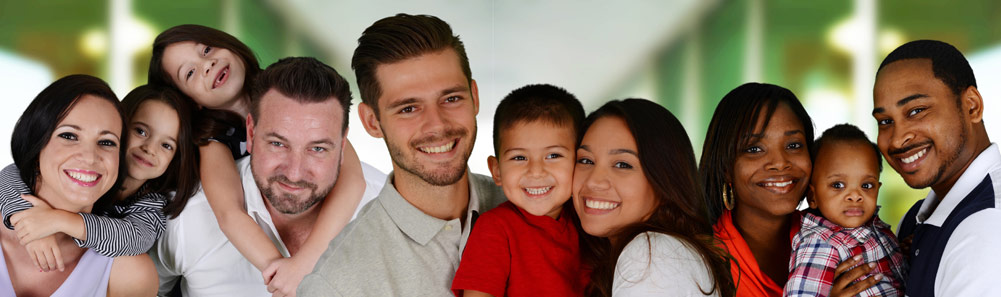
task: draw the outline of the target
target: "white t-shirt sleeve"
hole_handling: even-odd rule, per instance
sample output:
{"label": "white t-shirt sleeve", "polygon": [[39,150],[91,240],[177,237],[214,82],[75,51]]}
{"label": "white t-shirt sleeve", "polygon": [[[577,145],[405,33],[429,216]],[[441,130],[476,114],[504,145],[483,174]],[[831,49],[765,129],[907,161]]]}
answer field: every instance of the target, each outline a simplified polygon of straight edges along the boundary
{"label": "white t-shirt sleeve", "polygon": [[1001,209],[994,208],[980,211],[966,218],[954,231],[945,247],[937,273],[935,284],[935,295],[940,296],[1001,296],[1001,291],[997,287],[998,280],[997,271],[1001,264],[1001,235],[996,231],[1001,225]]}
{"label": "white t-shirt sleeve", "polygon": [[[713,282],[707,267],[700,256],[693,250],[675,237],[660,233],[648,232],[637,236],[624,248],[617,261],[613,278],[612,296],[705,296],[702,291],[710,291],[713,287]],[[718,291],[710,296],[719,296]]]}

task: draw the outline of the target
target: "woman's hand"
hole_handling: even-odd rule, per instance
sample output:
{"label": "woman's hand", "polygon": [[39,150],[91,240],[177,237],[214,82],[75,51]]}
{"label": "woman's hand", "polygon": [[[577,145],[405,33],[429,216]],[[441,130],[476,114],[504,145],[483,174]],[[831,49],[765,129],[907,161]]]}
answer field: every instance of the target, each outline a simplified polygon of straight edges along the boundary
{"label": "woman's hand", "polygon": [[46,202],[31,195],[23,194],[22,198],[31,203],[33,207],[27,210],[19,212],[11,216],[11,222],[14,226],[20,244],[25,245],[41,238],[46,237],[58,232],[58,224],[54,224],[52,219],[58,215],[58,211],[51,208]]}
{"label": "woman's hand", "polygon": [[24,245],[36,266],[41,271],[47,272],[53,269],[57,269],[60,271],[64,271],[64,266],[62,257],[55,237],[50,235],[37,240],[32,241]]}
{"label": "woman's hand", "polygon": [[306,274],[310,273],[313,267],[310,263],[300,263],[300,258],[294,257],[289,258],[281,258],[272,262],[262,273],[269,292],[273,294],[272,296],[296,296],[296,289]]}
{"label": "woman's hand", "polygon": [[835,274],[836,278],[834,279],[831,291],[829,296],[834,297],[846,297],[855,296],[867,289],[874,286],[883,278],[883,274],[877,274],[873,276],[869,276],[862,280],[852,284],[853,281],[868,274],[875,267],[875,263],[870,263],[848,270],[861,261],[861,255],[857,255],[841,263],[836,267]]}

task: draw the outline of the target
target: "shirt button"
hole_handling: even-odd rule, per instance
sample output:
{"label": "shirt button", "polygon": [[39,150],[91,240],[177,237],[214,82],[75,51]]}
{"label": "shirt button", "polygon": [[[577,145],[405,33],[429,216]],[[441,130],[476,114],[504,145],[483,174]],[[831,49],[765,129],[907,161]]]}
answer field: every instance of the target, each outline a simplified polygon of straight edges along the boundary
{"label": "shirt button", "polygon": [[446,225],[445,228],[446,231],[450,231],[452,228],[452,226],[450,225]]}
{"label": "shirt button", "polygon": [[920,249],[916,249],[915,252],[915,256],[918,256],[919,255]]}

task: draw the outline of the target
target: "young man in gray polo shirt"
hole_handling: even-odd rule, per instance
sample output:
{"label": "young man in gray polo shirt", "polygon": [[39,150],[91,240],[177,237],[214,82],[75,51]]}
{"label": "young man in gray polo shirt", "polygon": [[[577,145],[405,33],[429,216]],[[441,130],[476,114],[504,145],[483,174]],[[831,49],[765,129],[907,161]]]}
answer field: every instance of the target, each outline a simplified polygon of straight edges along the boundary
{"label": "young man in gray polo shirt", "polygon": [[298,290],[300,296],[447,296],[463,248],[477,216],[505,201],[503,193],[488,176],[468,173],[467,164],[476,134],[476,116],[479,106],[476,82],[472,78],[463,44],[445,22],[433,16],[400,14],[377,21],[363,32],[352,60],[363,102],[359,107],[360,116],[367,132],[374,137],[384,138],[395,166],[379,196],[363,208],[357,218],[332,241],[313,272],[305,277]]}

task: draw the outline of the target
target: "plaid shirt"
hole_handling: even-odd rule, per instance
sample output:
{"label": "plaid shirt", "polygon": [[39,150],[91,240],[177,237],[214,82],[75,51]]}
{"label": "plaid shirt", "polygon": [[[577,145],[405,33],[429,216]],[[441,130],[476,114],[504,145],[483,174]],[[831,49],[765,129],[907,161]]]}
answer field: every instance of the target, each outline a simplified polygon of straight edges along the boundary
{"label": "plaid shirt", "polygon": [[862,292],[857,296],[902,296],[906,269],[904,260],[895,236],[890,230],[888,225],[881,221],[876,214],[868,224],[855,228],[844,228],[822,217],[805,212],[802,218],[802,230],[792,238],[793,256],[790,260],[790,276],[784,288],[784,296],[827,296],[831,290],[837,265],[857,254],[863,254],[862,263],[877,262],[870,275],[883,274],[883,279],[874,286]]}

